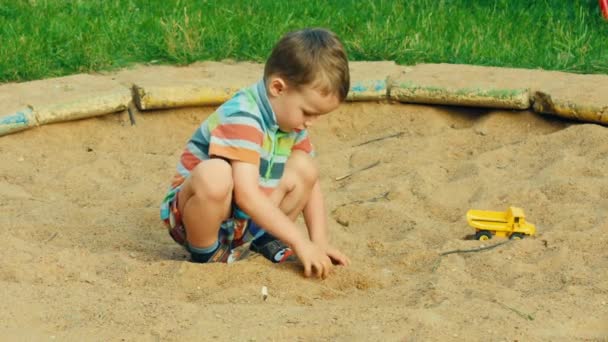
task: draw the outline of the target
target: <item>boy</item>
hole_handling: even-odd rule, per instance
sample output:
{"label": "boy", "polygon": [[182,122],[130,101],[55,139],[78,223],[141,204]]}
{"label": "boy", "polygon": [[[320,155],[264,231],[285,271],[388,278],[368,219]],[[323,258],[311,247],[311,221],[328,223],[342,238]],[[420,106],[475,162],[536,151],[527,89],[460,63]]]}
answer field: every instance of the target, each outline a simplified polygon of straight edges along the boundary
{"label": "boy", "polygon": [[[343,253],[329,245],[325,210],[316,167],[311,159],[312,147],[306,130],[319,117],[336,109],[347,96],[350,82],[347,56],[341,43],[335,34],[324,29],[305,29],[287,34],[277,43],[265,65],[263,80],[250,87],[243,89],[209,116],[194,133],[182,155],[170,189],[161,206],[161,219],[166,222],[173,239],[190,251],[192,262],[226,262],[232,249],[251,241],[250,249],[260,253],[273,262],[282,262],[294,258],[293,252],[303,264],[305,276],[327,277],[333,263],[348,266],[349,260]],[[294,221],[301,212],[305,217],[309,238],[300,233]]]}

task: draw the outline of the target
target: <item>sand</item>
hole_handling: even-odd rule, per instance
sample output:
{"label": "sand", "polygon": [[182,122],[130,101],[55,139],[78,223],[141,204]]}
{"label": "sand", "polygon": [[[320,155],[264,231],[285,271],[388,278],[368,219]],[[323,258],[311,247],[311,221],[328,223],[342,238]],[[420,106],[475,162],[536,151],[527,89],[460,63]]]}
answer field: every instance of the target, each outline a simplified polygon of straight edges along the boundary
{"label": "sand", "polygon": [[[132,127],[126,113],[45,126],[0,138],[0,232],[0,287],[0,336],[7,340],[202,340],[239,340],[436,341],[457,340],[480,341],[605,341],[608,337],[608,179],[608,130],[602,126],[560,120],[527,112],[381,103],[347,104],[319,121],[311,133],[317,149],[333,243],[353,259],[350,268],[336,268],[327,280],[305,279],[299,265],[275,265],[258,256],[232,264],[199,265],[188,262],[186,253],[170,239],[158,217],[158,208],[186,140],[213,108],[188,108],[140,114]],[[521,206],[538,229],[537,237],[512,242],[487,251],[439,256],[441,252],[485,246],[505,240],[477,241],[464,239],[475,231],[465,223],[467,209],[504,210],[510,205]],[[335,179],[377,162],[375,166],[339,181]],[[269,297],[263,301],[261,287],[268,287]],[[394,137],[358,145],[390,134]]]}

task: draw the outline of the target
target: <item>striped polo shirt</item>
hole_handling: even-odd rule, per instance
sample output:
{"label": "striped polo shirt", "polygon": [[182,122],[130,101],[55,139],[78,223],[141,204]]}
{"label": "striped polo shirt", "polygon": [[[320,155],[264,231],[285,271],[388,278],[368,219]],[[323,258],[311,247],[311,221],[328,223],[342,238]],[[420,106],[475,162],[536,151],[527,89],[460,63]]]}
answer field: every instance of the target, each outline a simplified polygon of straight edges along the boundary
{"label": "striped polo shirt", "polygon": [[[283,173],[288,158],[293,150],[301,150],[313,155],[313,148],[306,130],[288,133],[280,131],[277,123],[276,116],[269,102],[264,81],[262,80],[257,83],[241,90],[221,106],[202,123],[194,133],[185,148],[177,165],[177,171],[172,181],[168,191],[161,205],[161,220],[168,220],[170,204],[175,197],[181,186],[192,170],[201,161],[216,157],[255,164],[259,167],[259,188],[268,196],[278,184]],[[236,215],[240,218],[248,217],[237,208]]]}

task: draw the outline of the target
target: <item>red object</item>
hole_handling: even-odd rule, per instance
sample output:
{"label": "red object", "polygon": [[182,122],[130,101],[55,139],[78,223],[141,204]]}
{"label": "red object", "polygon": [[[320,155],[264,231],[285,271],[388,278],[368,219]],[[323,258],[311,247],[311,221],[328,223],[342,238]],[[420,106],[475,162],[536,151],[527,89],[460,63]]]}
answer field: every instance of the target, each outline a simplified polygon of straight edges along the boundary
{"label": "red object", "polygon": [[599,0],[599,3],[602,14],[606,20],[607,18],[608,20],[608,0]]}

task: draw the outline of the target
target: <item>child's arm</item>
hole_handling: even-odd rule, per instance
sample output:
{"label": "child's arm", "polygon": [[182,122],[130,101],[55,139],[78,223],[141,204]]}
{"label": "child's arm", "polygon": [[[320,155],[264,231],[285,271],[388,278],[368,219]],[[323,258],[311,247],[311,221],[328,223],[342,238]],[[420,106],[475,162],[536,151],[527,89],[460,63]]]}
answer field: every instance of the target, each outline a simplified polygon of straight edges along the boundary
{"label": "child's arm", "polygon": [[310,237],[313,242],[322,248],[332,261],[333,263],[345,266],[350,265],[350,260],[341,252],[333,247],[329,243],[329,238],[324,200],[319,181],[317,180],[311,192],[309,200],[304,208],[303,213]]}
{"label": "child's arm", "polygon": [[310,276],[313,272],[318,276],[325,278],[328,274],[331,268],[331,261],[327,254],[317,245],[313,243],[301,234],[294,222],[289,219],[279,208],[275,206],[265,194],[260,189],[258,183],[259,172],[258,166],[250,163],[236,161],[232,161],[233,176],[234,184],[234,199],[238,206],[243,210],[258,224],[270,233],[293,248],[294,251],[304,266],[306,277]]}

